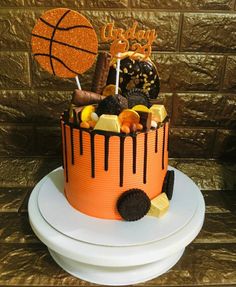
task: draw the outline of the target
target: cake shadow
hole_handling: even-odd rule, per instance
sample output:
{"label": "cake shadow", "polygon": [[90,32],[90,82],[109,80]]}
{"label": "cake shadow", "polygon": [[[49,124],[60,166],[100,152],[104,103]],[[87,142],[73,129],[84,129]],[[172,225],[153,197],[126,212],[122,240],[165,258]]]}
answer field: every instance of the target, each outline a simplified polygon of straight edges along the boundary
{"label": "cake shadow", "polygon": [[64,191],[64,179],[63,170],[60,168],[57,169],[51,172],[50,177],[51,182],[55,185],[56,189],[65,196]]}

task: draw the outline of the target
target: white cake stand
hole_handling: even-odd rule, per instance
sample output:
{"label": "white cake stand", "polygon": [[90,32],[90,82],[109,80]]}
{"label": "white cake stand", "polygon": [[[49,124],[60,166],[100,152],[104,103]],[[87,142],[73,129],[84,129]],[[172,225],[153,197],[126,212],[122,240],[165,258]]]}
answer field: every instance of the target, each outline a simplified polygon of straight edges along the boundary
{"label": "white cake stand", "polygon": [[176,169],[168,168],[175,170],[175,181],[173,197],[167,215],[159,219],[147,216],[136,222],[128,222],[98,219],[87,216],[73,209],[68,203],[63,194],[63,175],[62,168],[56,169],[43,178],[35,187],[31,194],[28,207],[31,226],[38,237],[47,246],[52,257],[62,268],[72,275],[91,282],[106,285],[128,285],[147,281],[164,273],[172,267],[181,257],[185,248],[198,234],[204,221],[205,207],[203,197],[197,186],[185,175]]}

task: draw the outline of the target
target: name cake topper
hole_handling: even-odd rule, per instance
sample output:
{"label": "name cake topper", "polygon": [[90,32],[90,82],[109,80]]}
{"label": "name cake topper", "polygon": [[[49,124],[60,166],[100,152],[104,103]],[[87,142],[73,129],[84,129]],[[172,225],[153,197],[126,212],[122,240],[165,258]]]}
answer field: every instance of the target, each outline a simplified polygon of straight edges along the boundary
{"label": "name cake topper", "polygon": [[[140,57],[140,54],[144,55],[143,60],[147,59],[151,54],[151,47],[153,42],[157,36],[155,29],[143,30],[137,30],[137,25],[139,24],[135,21],[130,29],[125,30],[121,28],[115,28],[114,23],[109,23],[105,25],[101,28],[101,38],[103,42],[112,42],[110,48],[110,52],[112,56],[116,58],[121,59],[125,57],[125,55],[122,57],[120,54],[127,52],[131,50],[134,53],[131,53],[130,58],[135,60]],[[134,42],[135,39],[139,42]]]}

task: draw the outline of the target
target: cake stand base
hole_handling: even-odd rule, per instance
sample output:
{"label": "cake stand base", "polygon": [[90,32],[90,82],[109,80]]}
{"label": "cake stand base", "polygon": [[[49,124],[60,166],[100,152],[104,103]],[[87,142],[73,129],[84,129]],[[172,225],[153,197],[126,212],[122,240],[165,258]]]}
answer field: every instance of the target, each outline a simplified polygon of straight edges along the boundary
{"label": "cake stand base", "polygon": [[[110,221],[84,217],[76,211],[71,214],[71,208],[66,211],[68,202],[64,199],[61,190],[63,190],[63,174],[60,167],[46,176],[37,184],[31,194],[28,207],[30,224],[33,230],[38,237],[48,248],[51,255],[57,264],[66,271],[74,276],[90,282],[106,285],[115,285],[119,286],[140,283],[154,278],[164,273],[177,263],[182,255],[186,246],[195,238],[201,229],[204,220],[205,208],[203,197],[197,186],[186,175],[175,169],[175,179],[174,194],[169,211],[169,215],[156,221],[142,220],[133,223]],[[127,232],[123,225],[127,225],[131,229],[139,234],[140,230],[146,230],[147,236],[139,236],[139,240],[133,240],[131,233]],[[183,200],[188,200],[193,212],[188,211],[189,206],[184,205],[180,208],[186,209],[186,212],[175,213],[176,205],[183,203]],[[173,230],[170,228],[163,229],[159,228],[166,219],[167,226],[169,222],[176,221],[180,224],[173,224]],[[62,204],[61,208],[62,217],[52,211],[56,209],[55,204]],[[123,234],[119,236],[119,240],[116,241],[114,236],[109,237],[108,233],[114,235],[117,230]],[[52,187],[46,183],[52,174],[55,175]],[[109,227],[111,232],[100,234],[102,229],[104,230]],[[148,224],[156,231],[148,233]],[[57,188],[60,193],[57,201],[56,192]],[[48,203],[48,207],[41,203]],[[120,240],[125,236],[127,240]],[[62,208],[65,203],[65,210]],[[51,214],[47,211],[52,210]],[[97,235],[97,239],[93,238]]]}
{"label": "cake stand base", "polygon": [[107,285],[116,285],[118,286],[134,284],[147,281],[157,277],[167,271],[176,264],[183,254],[184,250],[182,250],[164,259],[151,263],[138,266],[130,267],[108,267],[98,266],[87,264],[73,260],[61,255],[49,249],[51,255],[58,265],[70,274],[81,279],[92,282],[93,283]]}

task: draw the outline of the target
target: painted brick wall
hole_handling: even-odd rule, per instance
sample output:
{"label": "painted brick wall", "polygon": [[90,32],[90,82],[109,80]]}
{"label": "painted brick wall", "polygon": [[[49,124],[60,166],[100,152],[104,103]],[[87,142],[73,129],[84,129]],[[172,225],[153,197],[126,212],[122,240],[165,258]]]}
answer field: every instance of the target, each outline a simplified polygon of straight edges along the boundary
{"label": "painted brick wall", "polygon": [[[97,29],[103,24],[113,20],[122,27],[127,27],[131,25],[134,18],[139,22],[139,27],[156,29],[158,37],[153,46],[153,57],[157,64],[161,79],[161,93],[157,101],[165,104],[171,116],[170,151],[170,157],[230,158],[236,158],[236,0],[118,0],[114,1],[106,0],[87,1],[65,0],[1,0],[0,15],[0,157],[29,157],[60,156],[60,140],[59,115],[68,105],[70,98],[71,92],[76,86],[74,80],[64,80],[54,77],[43,71],[31,57],[30,48],[30,34],[36,20],[43,11],[55,7],[68,7],[79,11],[88,17]],[[82,88],[90,89],[93,68],[81,78]],[[100,50],[108,47],[100,45]]]}

